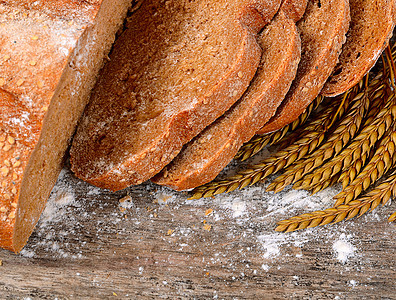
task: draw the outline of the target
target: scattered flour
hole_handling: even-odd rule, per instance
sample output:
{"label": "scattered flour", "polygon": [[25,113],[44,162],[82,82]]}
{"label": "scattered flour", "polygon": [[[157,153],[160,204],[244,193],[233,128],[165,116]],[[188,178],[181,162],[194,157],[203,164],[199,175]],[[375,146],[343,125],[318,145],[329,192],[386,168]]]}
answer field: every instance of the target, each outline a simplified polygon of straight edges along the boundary
{"label": "scattered flour", "polygon": [[19,254],[25,257],[32,258],[36,256],[36,247],[41,247],[45,249],[45,251],[54,253],[56,256],[77,258],[81,257],[81,254],[71,254],[68,250],[68,245],[60,244],[59,241],[63,236],[67,236],[71,232],[60,231],[56,231],[53,226],[57,224],[67,223],[72,227],[75,216],[69,212],[70,208],[79,208],[80,204],[76,200],[74,188],[76,187],[71,183],[70,170],[63,169],[60,174],[57,183],[53,189],[38,223],[34,233],[40,237],[40,241],[34,245],[28,244]]}
{"label": "scattered flour", "polygon": [[343,232],[338,239],[333,244],[333,250],[335,251],[337,260],[345,264],[348,260],[348,258],[353,256],[355,254],[356,248],[348,241],[351,237],[350,235],[346,236]]}
{"label": "scattered flour", "polygon": [[285,245],[292,245],[296,247],[301,247],[310,240],[305,232],[296,232],[286,235],[283,233],[272,232],[272,233],[263,234],[256,237],[259,244],[264,250],[263,258],[267,259],[271,258],[272,259],[278,257],[281,253],[280,249]]}
{"label": "scattered flour", "polygon": [[121,207],[125,209],[130,209],[134,207],[134,205],[133,200],[131,196],[128,195],[124,197],[119,200],[120,206]]}
{"label": "scattered flour", "polygon": [[63,216],[57,212],[64,207],[70,205],[75,204],[75,196],[72,190],[58,190],[53,192],[47,204],[45,209],[42,214],[40,220],[40,225],[44,227],[46,223],[50,222],[59,221]]}
{"label": "scattered flour", "polygon": [[[35,232],[35,243],[30,243],[20,254],[33,259],[37,253],[43,253],[42,249],[59,257],[81,258],[86,242],[81,242],[80,249],[68,248],[71,246],[76,247],[75,243],[65,243],[62,239],[73,238],[80,232],[100,240],[106,234],[131,230],[123,227],[122,221],[125,214],[138,227],[153,221],[164,212],[170,214],[169,228],[165,228],[163,239],[182,251],[194,251],[193,247],[197,238],[206,238],[208,243],[216,241],[216,224],[227,225],[226,241],[217,241],[225,245],[220,252],[214,253],[212,257],[203,263],[207,266],[221,262],[226,259],[230,268],[247,257],[252,248],[258,253],[262,271],[267,272],[280,266],[280,262],[292,259],[298,260],[304,256],[304,246],[308,243],[328,244],[330,252],[334,251],[334,259],[343,264],[349,263],[360,252],[358,248],[360,242],[355,239],[353,233],[357,229],[349,226],[353,221],[346,224],[340,223],[336,225],[310,229],[285,234],[274,231],[277,221],[302,213],[328,208],[332,203],[334,195],[339,192],[339,187],[324,190],[312,196],[308,192],[294,190],[287,186],[284,191],[276,194],[264,191],[269,184],[259,184],[229,193],[196,200],[187,200],[187,193],[173,191],[167,188],[148,183],[128,191],[120,193],[117,201],[113,201],[116,194],[109,194],[108,202],[91,201],[97,195],[106,200],[106,192],[75,179],[69,170],[64,168],[53,191]],[[200,221],[206,223],[184,223],[182,227],[178,222],[178,208],[187,208],[196,213],[202,212]],[[89,221],[91,214],[96,216],[97,224],[90,226],[88,234],[84,227]],[[76,185],[84,185],[87,199],[82,195],[76,195]],[[229,257],[228,247],[238,248],[236,257]],[[105,205],[107,208],[102,218],[97,218]],[[168,229],[172,229],[172,235],[165,235]],[[362,220],[370,220],[370,215],[359,219]],[[250,272],[249,265],[246,266],[244,273]],[[140,266],[139,273],[144,272],[144,266]]]}
{"label": "scattered flour", "polygon": [[358,283],[358,282],[354,280],[350,280],[349,283],[350,286],[352,287],[356,287]]}
{"label": "scattered flour", "polygon": [[[339,186],[324,190],[314,195],[302,190],[294,190],[290,187],[286,187],[284,191],[277,194],[265,192],[267,184],[259,184],[245,189],[241,191],[237,190],[228,194],[220,194],[213,198],[207,198],[196,200],[185,200],[184,204],[201,207],[209,207],[214,210],[213,217],[213,222],[220,222],[226,219],[230,222],[229,240],[233,239],[240,234],[239,226],[245,228],[254,227],[260,224],[261,229],[245,230],[242,235],[244,240],[255,241],[256,249],[261,249],[262,269],[267,272],[272,266],[292,255],[297,259],[303,257],[303,246],[313,242],[331,245],[335,244],[338,260],[344,263],[355,254],[357,248],[348,241],[353,239],[352,230],[348,231],[347,226],[338,225],[337,229],[333,226],[303,230],[286,234],[273,231],[278,221],[301,213],[328,208],[333,202],[333,196],[339,192],[341,187]],[[171,199],[176,204],[180,198],[179,194],[160,186],[154,196],[159,201],[166,195],[166,199]],[[195,233],[190,231],[185,235],[175,231],[175,235],[180,234],[180,238],[185,238]],[[242,254],[249,249],[241,249],[240,253]],[[189,244],[184,239],[183,245]],[[347,246],[346,250],[341,246]]]}
{"label": "scattered flour", "polygon": [[168,205],[177,201],[177,199],[181,196],[176,193],[176,192],[168,190],[169,189],[164,188],[160,188],[160,190],[154,195],[155,197],[155,202],[161,205]]}
{"label": "scattered flour", "polygon": [[78,206],[78,203],[76,202],[74,189],[72,185],[69,181],[69,170],[63,169],[60,174],[57,183],[53,189],[49,198],[46,205],[45,209],[42,214],[39,223],[39,227],[45,227],[48,223],[53,222],[57,222],[61,221],[64,215],[58,212],[69,206]]}
{"label": "scattered flour", "polygon": [[231,208],[233,212],[233,216],[234,218],[238,218],[246,214],[246,201],[238,200],[240,201],[235,201],[231,204]]}
{"label": "scattered flour", "polygon": [[20,253],[20,255],[24,256],[25,257],[30,258],[34,257],[34,253],[35,255],[34,251],[25,249],[22,249]]}

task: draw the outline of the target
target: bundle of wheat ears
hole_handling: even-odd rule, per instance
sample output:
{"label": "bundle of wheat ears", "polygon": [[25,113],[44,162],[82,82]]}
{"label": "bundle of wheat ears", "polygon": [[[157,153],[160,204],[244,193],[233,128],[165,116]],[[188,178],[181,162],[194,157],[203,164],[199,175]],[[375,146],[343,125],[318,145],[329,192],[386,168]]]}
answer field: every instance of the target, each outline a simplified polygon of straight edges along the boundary
{"label": "bundle of wheat ears", "polygon": [[[255,137],[241,148],[235,159],[245,160],[253,156],[266,146],[277,145],[278,151],[271,156],[224,180],[216,180],[194,189],[190,199],[208,197],[246,187],[261,181],[278,172],[283,172],[268,185],[267,191],[279,192],[292,183],[294,189],[310,190],[313,194],[337,183],[342,183],[342,191],[334,197],[334,206],[324,210],[307,213],[280,221],[274,230],[288,232],[347,220],[373,210],[380,204],[384,205],[392,197],[396,197],[396,69],[395,65],[396,53],[396,43],[386,49],[376,65],[357,85],[338,97],[329,99],[319,96],[296,121],[273,133]],[[387,219],[391,222],[396,221],[396,211]]]}

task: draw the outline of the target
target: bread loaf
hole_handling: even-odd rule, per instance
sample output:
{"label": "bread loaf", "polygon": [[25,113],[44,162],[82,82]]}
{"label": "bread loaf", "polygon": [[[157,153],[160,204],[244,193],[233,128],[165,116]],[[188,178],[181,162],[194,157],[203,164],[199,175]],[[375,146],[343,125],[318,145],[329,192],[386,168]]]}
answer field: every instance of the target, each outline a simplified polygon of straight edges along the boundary
{"label": "bread loaf", "polygon": [[336,65],[341,49],[342,45],[345,41],[345,36],[348,29],[350,20],[349,5],[348,0],[309,0],[304,16],[297,24],[301,36],[302,54],[296,77],[288,93],[274,116],[257,133],[262,134],[274,131],[294,121],[317,96]]}
{"label": "bread loaf", "polygon": [[100,187],[116,190],[135,184],[139,184],[155,175],[176,156],[184,145],[227,110],[243,94],[257,69],[262,51],[256,41],[258,31],[271,20],[279,7],[281,1],[253,0],[218,0],[188,1],[172,0],[166,1],[146,0],[127,24],[127,29],[116,42],[109,61],[103,69],[78,129],[71,148],[71,165],[76,176]]}
{"label": "bread loaf", "polygon": [[168,186],[176,190],[182,190],[196,187],[212,180],[233,158],[242,144],[251,139],[257,130],[271,117],[289,89],[292,81],[295,76],[301,52],[300,38],[295,23],[280,11],[274,20],[268,25],[260,36],[260,45],[263,51],[259,68],[248,89],[242,97],[233,107],[186,145],[177,157],[160,173],[151,180],[155,183]]}
{"label": "bread loaf", "polygon": [[63,0],[53,1],[22,1],[2,0],[0,4],[0,176],[0,247],[19,252],[32,232],[61,169],[63,158],[76,124],[85,106],[96,76],[114,40],[116,31],[120,26],[130,4],[128,0],[78,1]]}
{"label": "bread loaf", "polygon": [[346,91],[358,83],[365,74],[372,68],[382,52],[388,44],[388,42],[392,34],[395,23],[396,11],[396,0],[378,0],[372,1],[354,0],[350,0],[351,14],[351,24],[347,36],[346,42],[343,46],[339,61],[332,74],[320,94],[327,96],[335,96]]}

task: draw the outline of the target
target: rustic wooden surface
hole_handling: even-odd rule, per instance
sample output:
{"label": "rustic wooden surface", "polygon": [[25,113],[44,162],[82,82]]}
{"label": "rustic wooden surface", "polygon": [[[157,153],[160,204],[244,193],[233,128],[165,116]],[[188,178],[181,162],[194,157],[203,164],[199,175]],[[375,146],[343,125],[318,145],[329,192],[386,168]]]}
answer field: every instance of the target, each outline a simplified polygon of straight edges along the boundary
{"label": "rustic wooden surface", "polygon": [[[288,234],[274,233],[276,220],[314,209],[324,209],[331,205],[333,191],[327,191],[316,197],[311,197],[306,193],[289,190],[276,196],[264,192],[265,183],[227,196],[189,202],[185,193],[175,193],[148,183],[116,193],[112,193],[94,188],[76,179],[66,170],[54,190],[46,211],[24,250],[18,255],[0,249],[0,299],[163,299],[383,299],[396,299],[396,226],[385,221],[396,208],[395,203],[376,209],[375,213],[347,222],[342,222],[335,225]],[[342,261],[337,245],[340,241],[354,250]],[[121,206],[119,200],[127,194],[131,195],[133,204]],[[205,214],[212,208],[213,213]]]}
{"label": "rustic wooden surface", "polygon": [[[385,221],[396,208],[393,204],[378,209],[373,213],[359,219],[321,228],[289,234],[278,234],[273,231],[275,221],[309,209],[307,202],[311,208],[326,208],[331,202],[327,191],[317,198],[289,190],[278,196],[263,192],[264,184],[225,196],[196,201],[187,201],[186,193],[176,193],[150,184],[146,184],[116,193],[112,193],[94,188],[74,178],[65,170],[48,204],[48,208],[25,249],[18,255],[0,249],[0,299],[9,299],[133,299],[138,298],[255,299],[396,299],[396,253],[395,248],[396,226]],[[339,259],[335,243],[341,239],[355,250],[344,262]],[[127,194],[131,195],[133,204],[121,206],[118,200]],[[206,215],[208,209],[213,209],[213,213]],[[281,201],[286,201],[282,207]]]}

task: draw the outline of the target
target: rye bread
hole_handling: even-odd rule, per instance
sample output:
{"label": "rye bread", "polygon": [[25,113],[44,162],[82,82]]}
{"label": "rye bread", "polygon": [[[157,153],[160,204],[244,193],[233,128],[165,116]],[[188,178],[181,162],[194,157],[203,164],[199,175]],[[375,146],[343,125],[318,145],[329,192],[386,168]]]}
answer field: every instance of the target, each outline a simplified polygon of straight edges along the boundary
{"label": "rye bread", "polygon": [[345,36],[348,29],[350,20],[349,5],[348,0],[309,0],[304,16],[297,24],[300,33],[302,48],[302,54],[296,77],[290,89],[282,103],[279,107],[274,117],[269,120],[257,133],[263,134],[277,130],[294,121],[317,96],[336,65],[341,49],[342,45],[345,41]]}
{"label": "rye bread", "polygon": [[104,68],[92,94],[90,103],[82,118],[71,148],[71,166],[76,176],[97,186],[113,190],[120,190],[130,185],[139,184],[155,175],[176,156],[184,145],[227,110],[239,99],[248,86],[256,71],[260,60],[261,50],[256,40],[258,31],[273,18],[280,5],[280,1],[254,0],[187,1],[173,0],[168,1],[146,0],[126,25],[127,29],[115,43],[110,59]]}
{"label": "rye bread", "polygon": [[346,91],[358,83],[363,76],[372,68],[382,52],[388,44],[390,38],[392,34],[395,23],[396,0],[378,0],[372,1],[350,0],[351,16],[351,22],[347,37],[346,42],[343,46],[339,61],[332,74],[322,90],[321,94],[327,96],[335,96]]}
{"label": "rye bread", "polygon": [[231,161],[242,144],[251,139],[257,130],[271,117],[289,89],[296,72],[301,52],[300,38],[295,23],[280,11],[273,21],[268,25],[260,36],[259,42],[263,52],[258,70],[248,89],[239,101],[221,117],[202,131],[199,135],[186,145],[176,158],[157,175],[151,180],[155,183],[168,186],[176,190],[183,190],[195,187],[210,181]]}
{"label": "rye bread", "polygon": [[2,0],[0,4],[0,247],[19,252],[31,234],[62,168],[64,155],[78,120],[87,102],[98,73],[108,52],[130,4],[130,0],[74,1],[68,0],[46,1],[24,1]]}
{"label": "rye bread", "polygon": [[280,11],[284,12],[288,18],[292,19],[294,22],[298,22],[303,16],[306,9],[307,4],[308,0],[283,0],[282,5],[281,3]]}

